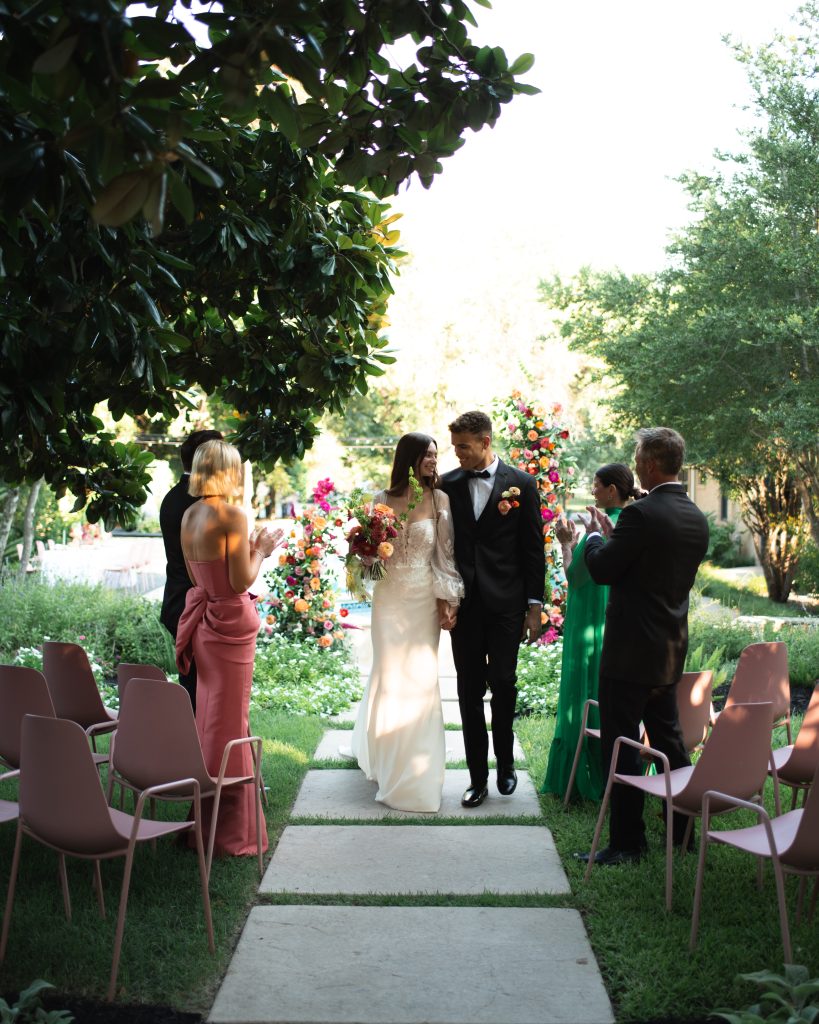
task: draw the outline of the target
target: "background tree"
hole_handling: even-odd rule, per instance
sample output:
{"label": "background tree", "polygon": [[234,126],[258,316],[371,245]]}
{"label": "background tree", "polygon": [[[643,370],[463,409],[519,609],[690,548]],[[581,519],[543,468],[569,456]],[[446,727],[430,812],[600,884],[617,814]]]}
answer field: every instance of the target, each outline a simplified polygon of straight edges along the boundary
{"label": "background tree", "polygon": [[817,495],[815,414],[819,403],[819,237],[819,106],[816,83],[817,7],[809,2],[797,13],[798,35],[778,38],[755,53],[735,46],[736,55],[748,68],[759,125],[747,134],[748,149],[734,156],[720,155],[726,173],[710,176],[689,173],[682,177],[694,218],[668,249],[669,267],[657,276],[582,273],[566,286],[558,280],[542,284],[543,299],[568,314],[561,329],[571,344],[601,358],[615,386],[608,399],[619,423],[632,426],[661,422],[677,426],[687,439],[691,461],[710,470],[739,496],[744,520],[751,530],[772,600],[787,601],[804,532],[798,497],[812,515]]}
{"label": "background tree", "polygon": [[[382,330],[398,238],[384,199],[414,172],[428,186],[469,129],[494,123],[504,102],[532,88],[514,80],[532,65],[527,54],[510,67],[501,49],[472,45],[466,30],[474,18],[463,0],[327,0],[319,4],[224,2],[220,10],[196,15],[209,28],[210,46],[203,48],[173,16],[173,0],[162,0],[151,15],[128,17],[125,2],[9,0],[0,6],[0,272],[3,276],[0,405],[0,478],[11,485],[43,478],[59,494],[70,489],[91,520],[131,522],[145,495],[149,454],[104,432],[95,410],[104,399],[116,419],[125,414],[174,419],[194,386],[222,396],[240,415],[235,438],[245,456],[261,463],[300,456],[312,442],[318,418],[358,390],[390,360]],[[384,58],[383,47],[409,37],[416,39],[416,62],[400,70]]]}

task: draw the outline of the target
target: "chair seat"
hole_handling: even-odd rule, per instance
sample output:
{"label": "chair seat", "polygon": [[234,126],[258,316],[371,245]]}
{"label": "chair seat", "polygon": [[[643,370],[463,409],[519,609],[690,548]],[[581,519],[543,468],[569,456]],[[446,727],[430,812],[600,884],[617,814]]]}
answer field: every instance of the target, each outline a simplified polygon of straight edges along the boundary
{"label": "chair seat", "polygon": [[[190,829],[193,823],[189,821],[160,821],[152,819],[144,818],[139,821],[137,837],[139,841],[158,838],[158,837]],[[109,809],[114,827],[123,836],[126,848],[130,838],[134,817],[129,814],[111,807]]]}
{"label": "chair seat", "polygon": [[[730,842],[731,846],[741,849],[755,856],[770,856],[770,847],[764,829],[757,824],[749,827],[733,830],[708,830],[708,840],[720,842]],[[788,862],[781,856],[793,843],[803,813],[803,809],[795,809],[770,820],[776,851],[784,863]]]}
{"label": "chair seat", "polygon": [[804,778],[802,773],[798,769],[795,744],[784,747],[777,748],[772,751],[774,763],[780,782],[788,783],[799,786],[806,786],[809,781]]}
{"label": "chair seat", "polygon": [[[662,773],[652,776],[638,776],[615,773],[614,780],[618,782],[624,782],[631,786],[642,790],[649,795],[664,798],[666,794],[665,778]],[[682,792],[687,785],[694,770],[694,766],[685,766],[674,770],[670,775],[670,786],[672,799]]]}

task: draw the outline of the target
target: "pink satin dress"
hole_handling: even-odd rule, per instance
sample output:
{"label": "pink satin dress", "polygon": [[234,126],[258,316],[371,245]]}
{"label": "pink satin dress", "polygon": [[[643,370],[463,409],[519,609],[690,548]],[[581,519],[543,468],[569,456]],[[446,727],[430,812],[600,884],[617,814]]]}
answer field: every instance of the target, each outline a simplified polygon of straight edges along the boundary
{"label": "pink satin dress", "polygon": [[[179,622],[176,641],[176,661],[180,672],[188,673],[192,656],[197,667],[196,724],[208,772],[217,777],[226,742],[248,736],[249,707],[257,636],[261,620],[248,591],[237,594],[231,587],[226,556],[222,559],[188,562],[197,585],[188,591],[185,607]],[[221,797],[214,848],[215,855],[257,855],[254,785],[241,785],[224,790]],[[243,745],[232,750],[226,772],[227,776],[245,776],[254,774],[250,745]],[[212,800],[203,801],[203,832],[206,846],[209,837]],[[268,847],[266,830],[262,827],[263,849]]]}

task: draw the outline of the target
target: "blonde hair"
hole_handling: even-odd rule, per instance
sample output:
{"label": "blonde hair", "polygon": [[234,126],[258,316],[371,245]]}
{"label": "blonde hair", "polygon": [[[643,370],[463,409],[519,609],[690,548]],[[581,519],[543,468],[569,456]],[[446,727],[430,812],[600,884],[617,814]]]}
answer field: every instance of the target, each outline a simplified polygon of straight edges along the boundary
{"label": "blonde hair", "polygon": [[188,489],[190,495],[196,497],[216,494],[226,498],[231,498],[241,491],[243,482],[242,464],[240,454],[235,447],[221,440],[209,440],[198,446],[194,454]]}

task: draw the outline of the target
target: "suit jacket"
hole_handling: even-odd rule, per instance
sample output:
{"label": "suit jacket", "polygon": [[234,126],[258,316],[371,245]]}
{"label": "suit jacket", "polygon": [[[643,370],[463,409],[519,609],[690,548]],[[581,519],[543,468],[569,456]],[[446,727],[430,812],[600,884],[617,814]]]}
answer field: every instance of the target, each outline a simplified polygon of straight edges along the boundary
{"label": "suit jacket", "polygon": [[181,521],[186,510],[199,499],[188,495],[189,474],[183,474],[178,483],[166,494],[161,503],[159,516],[166,556],[166,579],[160,616],[160,620],[170,633],[175,637],[180,616],[184,608],[187,592],[193,585],[188,576],[181,545]]}
{"label": "suit jacket", "polygon": [[[454,526],[455,558],[465,586],[464,606],[479,596],[485,606],[492,611],[514,612],[525,610],[529,598],[542,601],[545,587],[545,553],[540,503],[536,485],[533,477],[500,462],[494,476],[492,493],[480,517],[475,520],[467,473],[460,468],[443,475],[440,486],[449,495]],[[497,508],[503,492],[514,486],[520,489],[519,506],[502,515]]]}
{"label": "suit jacket", "polygon": [[681,484],[668,484],[652,490],[648,496],[624,508],[609,539],[590,537],[585,545],[585,560],[590,574],[596,583],[610,586],[600,669],[600,674],[650,687],[676,685],[682,674],[687,650],[689,593],[708,544],[708,524],[705,516],[687,496]]}

